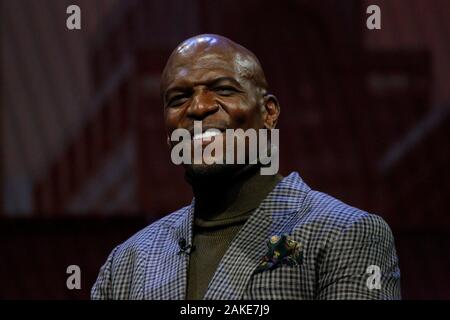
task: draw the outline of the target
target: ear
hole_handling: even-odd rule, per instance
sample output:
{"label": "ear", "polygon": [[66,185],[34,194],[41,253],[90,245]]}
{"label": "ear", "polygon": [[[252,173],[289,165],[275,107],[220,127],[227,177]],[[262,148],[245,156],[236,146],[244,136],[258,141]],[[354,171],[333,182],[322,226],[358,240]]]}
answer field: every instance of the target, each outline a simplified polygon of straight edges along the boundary
{"label": "ear", "polygon": [[275,128],[277,123],[280,112],[280,108],[279,103],[277,99],[274,95],[270,94],[266,94],[265,96],[264,94],[264,117],[263,122],[264,120],[264,125],[267,129],[271,129]]}

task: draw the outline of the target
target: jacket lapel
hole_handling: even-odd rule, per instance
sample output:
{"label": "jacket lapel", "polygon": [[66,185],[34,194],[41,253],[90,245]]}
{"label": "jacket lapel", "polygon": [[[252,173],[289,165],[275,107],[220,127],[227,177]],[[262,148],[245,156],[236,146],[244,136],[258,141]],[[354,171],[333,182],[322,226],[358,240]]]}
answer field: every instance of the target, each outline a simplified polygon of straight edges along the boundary
{"label": "jacket lapel", "polygon": [[144,289],[145,295],[145,299],[152,300],[180,300],[185,299],[187,284],[187,273],[189,254],[179,254],[180,248],[178,243],[180,239],[185,238],[187,243],[191,243],[194,206],[194,201],[190,206],[186,207],[180,214],[175,221],[169,221],[161,226],[159,233],[160,235],[151,246],[153,252],[148,252],[145,287]]}
{"label": "jacket lapel", "polygon": [[270,236],[274,234],[278,234],[286,232],[285,228],[293,214],[303,210],[303,200],[306,194],[310,189],[301,179],[298,174],[294,172],[280,182],[261,204],[259,208],[252,214],[233,240],[221,261],[209,285],[206,293],[204,299],[213,299],[230,300],[241,299],[250,280],[252,275],[259,263],[261,258],[265,253],[267,248],[266,243]]}

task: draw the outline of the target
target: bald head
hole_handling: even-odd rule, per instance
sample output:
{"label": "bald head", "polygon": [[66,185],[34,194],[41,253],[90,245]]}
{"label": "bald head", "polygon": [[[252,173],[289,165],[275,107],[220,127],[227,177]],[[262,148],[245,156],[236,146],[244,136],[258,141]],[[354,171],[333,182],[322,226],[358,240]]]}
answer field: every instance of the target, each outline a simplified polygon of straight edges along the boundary
{"label": "bald head", "polygon": [[236,77],[253,82],[263,95],[267,90],[267,82],[263,71],[259,61],[255,55],[249,50],[227,38],[219,35],[209,34],[203,34],[188,39],[179,44],[172,53],[164,69],[161,80],[161,93],[164,98],[164,92],[173,80],[177,77],[184,76],[189,70],[193,70],[209,68],[221,68],[225,70],[234,72]]}

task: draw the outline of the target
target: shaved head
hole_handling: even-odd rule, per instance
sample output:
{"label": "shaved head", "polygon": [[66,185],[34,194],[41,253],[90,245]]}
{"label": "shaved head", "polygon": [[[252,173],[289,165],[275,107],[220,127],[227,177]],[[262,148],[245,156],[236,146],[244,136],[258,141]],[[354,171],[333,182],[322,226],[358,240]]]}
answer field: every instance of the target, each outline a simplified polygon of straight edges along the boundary
{"label": "shaved head", "polygon": [[223,36],[212,34],[202,34],[188,39],[179,44],[175,49],[170,56],[162,74],[161,83],[161,94],[163,94],[173,75],[173,70],[181,67],[186,64],[200,68],[206,68],[211,67],[211,61],[216,61],[222,59],[226,60],[231,66],[239,77],[252,81],[264,95],[268,87],[264,73],[258,58],[248,49]]}

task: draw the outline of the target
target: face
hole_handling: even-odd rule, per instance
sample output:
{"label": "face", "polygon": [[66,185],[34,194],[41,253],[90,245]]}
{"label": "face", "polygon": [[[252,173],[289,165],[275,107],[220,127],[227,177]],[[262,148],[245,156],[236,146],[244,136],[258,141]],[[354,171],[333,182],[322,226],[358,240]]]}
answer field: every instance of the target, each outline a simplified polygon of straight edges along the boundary
{"label": "face", "polygon": [[[211,48],[203,46],[187,53],[178,52],[171,58],[165,71],[161,88],[163,96],[165,123],[169,138],[174,129],[183,128],[189,130],[193,137],[194,121],[201,121],[203,132],[211,128],[219,129],[222,133],[211,138],[202,140],[201,147],[203,148],[214,139],[222,139],[223,145],[227,144],[224,130],[240,128],[244,130],[251,128],[257,129],[264,128],[267,120],[267,112],[265,108],[265,98],[259,87],[248,76],[250,64],[254,62],[241,53],[225,48]],[[186,169],[196,174],[209,174],[225,170],[225,164],[220,165],[216,164],[211,165],[202,164],[198,165],[186,165]],[[214,155],[214,157],[223,157],[223,153]],[[174,145],[169,141],[170,148]]]}

